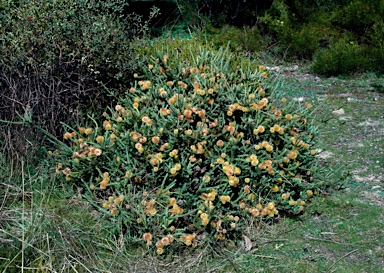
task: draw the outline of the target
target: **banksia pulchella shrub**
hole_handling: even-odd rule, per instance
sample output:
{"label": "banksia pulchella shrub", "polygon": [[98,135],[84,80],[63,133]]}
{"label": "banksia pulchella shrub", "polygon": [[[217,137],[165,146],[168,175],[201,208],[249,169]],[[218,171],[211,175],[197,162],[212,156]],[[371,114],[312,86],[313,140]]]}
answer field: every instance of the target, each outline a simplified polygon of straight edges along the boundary
{"label": "banksia pulchella shrub", "polygon": [[274,218],[282,211],[298,213],[304,209],[307,201],[318,189],[313,179],[314,143],[315,129],[307,119],[312,105],[299,102],[290,102],[280,96],[276,88],[278,81],[270,79],[268,71],[262,65],[255,71],[242,66],[230,70],[231,57],[225,49],[214,53],[202,49],[199,55],[190,57],[192,61],[179,61],[171,54],[167,55],[163,53],[149,62],[148,68],[135,75],[137,81],[127,89],[126,95],[114,108],[104,113],[105,120],[101,125],[94,122],[92,126],[69,130],[64,136],[65,146],[61,146],[54,154],[56,172],[68,182],[85,189],[82,195],[115,220],[129,238],[134,238],[151,247],[161,254],[172,245],[195,246],[204,241],[219,242],[239,239],[247,217]]}

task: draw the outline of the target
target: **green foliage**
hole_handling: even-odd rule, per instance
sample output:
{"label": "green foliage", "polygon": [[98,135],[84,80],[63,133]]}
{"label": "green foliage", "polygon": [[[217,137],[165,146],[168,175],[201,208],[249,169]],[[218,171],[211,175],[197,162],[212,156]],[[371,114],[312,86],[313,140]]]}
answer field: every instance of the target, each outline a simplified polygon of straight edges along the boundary
{"label": "green foliage", "polygon": [[335,10],[336,15],[334,18],[335,22],[342,27],[359,35],[364,36],[367,29],[368,29],[374,24],[378,21],[382,21],[384,14],[384,6],[381,0],[354,0],[340,8]]}
{"label": "green foliage", "polygon": [[229,46],[232,52],[258,52],[262,50],[263,46],[263,40],[259,30],[257,27],[247,27],[239,28],[232,26],[226,26],[220,29],[215,28],[211,25],[207,25],[205,30],[208,35],[210,42],[217,48]]}
{"label": "green foliage", "polygon": [[369,36],[372,49],[367,53],[369,54],[371,61],[371,65],[370,69],[377,72],[384,73],[384,21],[382,20],[377,22],[376,22],[371,29]]}
{"label": "green foliage", "polygon": [[[212,52],[216,52],[221,48],[227,47],[233,55],[233,59],[229,64],[229,69],[236,70],[236,66],[242,65],[249,66],[252,71],[259,67],[258,63],[246,57],[243,51],[244,47],[241,51],[239,47],[235,48],[228,38],[226,43],[219,47],[220,43],[216,43],[214,37],[213,39],[206,37],[205,42],[203,42],[203,37],[199,38],[185,39],[177,39],[169,38],[165,39],[161,38],[148,41],[144,44],[140,42],[136,47],[136,52],[140,57],[140,58],[148,61],[148,56],[157,55],[158,51],[165,51],[165,54],[170,55],[175,55],[178,60],[182,63],[194,63],[194,55],[199,55],[202,47]],[[213,36],[218,37],[220,36],[221,30],[212,27]],[[175,70],[180,63],[175,62],[168,64]],[[168,44],[166,48],[164,48],[164,44]]]}
{"label": "green foliage", "polygon": [[[101,81],[112,90],[117,90],[121,84],[128,82],[131,77],[131,70],[138,66],[139,62],[134,53],[131,40],[147,31],[147,22],[142,22],[140,17],[136,15],[124,15],[123,11],[127,4],[126,0],[98,1],[87,0],[83,1],[76,0],[64,1],[21,0],[16,2],[12,1],[4,1],[5,5],[0,13],[0,56],[0,84],[4,92],[0,93],[1,98],[0,105],[1,109],[0,119],[14,121],[18,119],[16,112],[23,113],[26,106],[34,111],[34,121],[50,132],[59,133],[60,129],[59,119],[68,123],[73,123],[78,120],[79,112],[91,111],[95,114],[111,100],[100,83]],[[156,10],[151,15],[155,16]]]}
{"label": "green foliage", "polygon": [[274,218],[280,212],[298,213],[304,209],[307,200],[319,190],[319,184],[312,179],[317,167],[314,163],[316,128],[309,123],[311,104],[291,101],[281,97],[278,80],[271,78],[263,65],[253,70],[248,64],[231,65],[233,58],[228,51],[221,49],[215,52],[196,47],[192,40],[188,51],[181,51],[163,49],[149,59],[147,67],[135,76],[136,80],[117,105],[103,114],[105,118],[102,124],[95,121],[90,125],[69,129],[63,136],[65,144],[52,153],[52,163],[61,180],[83,189],[82,196],[112,220],[110,229],[123,233],[129,242],[151,245],[155,244],[157,253],[162,254],[165,249],[178,249],[179,245],[192,246],[208,243],[216,244],[239,240],[249,217],[260,219]]}
{"label": "green foliage", "polygon": [[314,55],[314,58],[311,69],[312,67],[313,72],[329,76],[337,74],[346,74],[352,72],[356,72],[364,70],[368,67],[368,59],[365,54],[363,47],[359,46],[357,42],[351,41],[347,39],[341,39],[332,44],[327,48],[318,50]]}
{"label": "green foliage", "polygon": [[203,30],[206,25],[209,24],[219,28],[227,24],[241,26],[248,24],[251,22],[254,24],[256,15],[261,12],[269,8],[274,1],[269,0],[265,1],[249,0],[251,1],[237,0],[210,0],[206,1],[192,0],[180,0],[175,2],[183,19],[192,29]]}

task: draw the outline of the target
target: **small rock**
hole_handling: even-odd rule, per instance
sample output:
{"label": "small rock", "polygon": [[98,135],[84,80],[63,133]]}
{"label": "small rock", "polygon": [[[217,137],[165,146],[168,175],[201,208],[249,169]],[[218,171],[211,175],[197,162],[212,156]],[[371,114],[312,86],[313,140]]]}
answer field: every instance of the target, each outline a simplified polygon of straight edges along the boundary
{"label": "small rock", "polygon": [[336,110],[332,112],[332,114],[339,115],[344,115],[345,113],[344,109],[342,108],[338,109],[340,110]]}
{"label": "small rock", "polygon": [[304,97],[297,97],[292,99],[295,101],[299,101],[300,102],[304,101]]}
{"label": "small rock", "polygon": [[374,187],[373,185],[372,190],[379,189],[382,187],[378,185],[375,186]]}

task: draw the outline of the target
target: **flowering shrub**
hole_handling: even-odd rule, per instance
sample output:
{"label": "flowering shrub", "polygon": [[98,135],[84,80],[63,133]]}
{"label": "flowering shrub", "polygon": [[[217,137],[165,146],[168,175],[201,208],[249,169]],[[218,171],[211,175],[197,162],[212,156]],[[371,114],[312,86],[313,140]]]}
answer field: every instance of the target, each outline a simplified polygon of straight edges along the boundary
{"label": "flowering shrub", "polygon": [[236,241],[241,236],[247,217],[274,218],[282,211],[297,213],[303,210],[308,199],[318,189],[313,180],[314,138],[316,131],[307,120],[312,105],[298,102],[289,102],[276,90],[277,80],[271,78],[263,65],[254,71],[242,65],[230,70],[231,55],[225,50],[214,52],[201,49],[199,54],[192,56],[190,62],[175,59],[177,52],[166,55],[162,52],[151,60],[143,73],[135,74],[136,80],[116,106],[103,114],[105,118],[104,122],[69,130],[64,135],[64,144],[54,154],[56,172],[66,181],[84,189],[83,196],[111,218],[130,240],[139,241],[154,248],[161,255],[166,249],[176,245],[195,246],[202,242]]}

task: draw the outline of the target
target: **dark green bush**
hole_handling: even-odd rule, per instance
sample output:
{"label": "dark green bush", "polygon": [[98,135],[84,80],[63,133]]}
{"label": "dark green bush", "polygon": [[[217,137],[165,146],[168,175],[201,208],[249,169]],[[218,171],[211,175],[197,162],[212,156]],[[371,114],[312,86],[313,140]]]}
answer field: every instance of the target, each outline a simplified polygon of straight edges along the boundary
{"label": "dark green bush", "polygon": [[380,73],[384,73],[384,21],[382,20],[377,22],[376,22],[371,29],[369,34],[368,36],[370,39],[370,49],[368,53],[367,53],[370,58],[371,61],[370,66],[370,70],[372,70]]}
{"label": "dark green bush", "polygon": [[353,72],[360,72],[366,70],[369,66],[369,60],[363,47],[359,45],[356,41],[351,41],[347,39],[340,39],[326,48],[318,50],[314,55],[313,60],[312,66],[311,68],[313,72],[329,76],[334,75],[343,74],[347,74]]}
{"label": "dark green bush", "polygon": [[232,52],[259,52],[264,48],[265,44],[258,28],[254,27],[251,28],[246,26],[242,28],[231,26],[226,26],[219,29],[214,27],[210,25],[207,25],[205,31],[207,39],[217,48],[229,46]]}
{"label": "dark green bush", "polygon": [[363,38],[366,34],[366,31],[371,27],[378,21],[381,21],[384,16],[384,6],[383,1],[379,0],[352,0],[347,4],[333,11],[336,14],[333,18],[333,23],[339,26],[360,36],[359,38]]}
{"label": "dark green bush", "polygon": [[292,101],[287,101],[278,90],[279,80],[271,78],[263,65],[252,70],[248,62],[240,63],[226,50],[211,51],[199,48],[193,39],[189,46],[162,49],[148,61],[148,65],[135,76],[136,80],[115,106],[104,113],[105,121],[91,123],[90,127],[69,128],[63,136],[65,144],[59,145],[57,151],[52,153],[52,165],[61,179],[77,188],[83,189],[82,196],[111,219],[111,226],[107,228],[124,234],[128,241],[155,246],[158,254],[175,247],[234,241],[239,241],[249,218],[268,219],[275,217],[281,211],[298,213],[304,209],[307,200],[319,190],[319,184],[312,176],[316,174],[315,153],[315,138],[317,131],[310,121],[311,104]]}
{"label": "dark green bush", "polygon": [[104,1],[83,0],[55,1],[33,0],[21,0],[16,2],[11,1],[5,2],[0,13],[0,83],[1,87],[0,98],[0,119],[12,121],[18,120],[17,112],[23,114],[26,108],[33,110],[33,121],[45,129],[55,134],[61,134],[61,127],[59,121],[65,121],[72,124],[80,120],[90,111],[95,115],[107,105],[113,101],[100,82],[112,90],[117,90],[123,85],[127,84],[132,77],[132,70],[138,66],[139,62],[134,52],[131,40],[147,31],[147,23],[142,21],[138,15],[124,15],[124,11],[127,1],[122,0]]}

